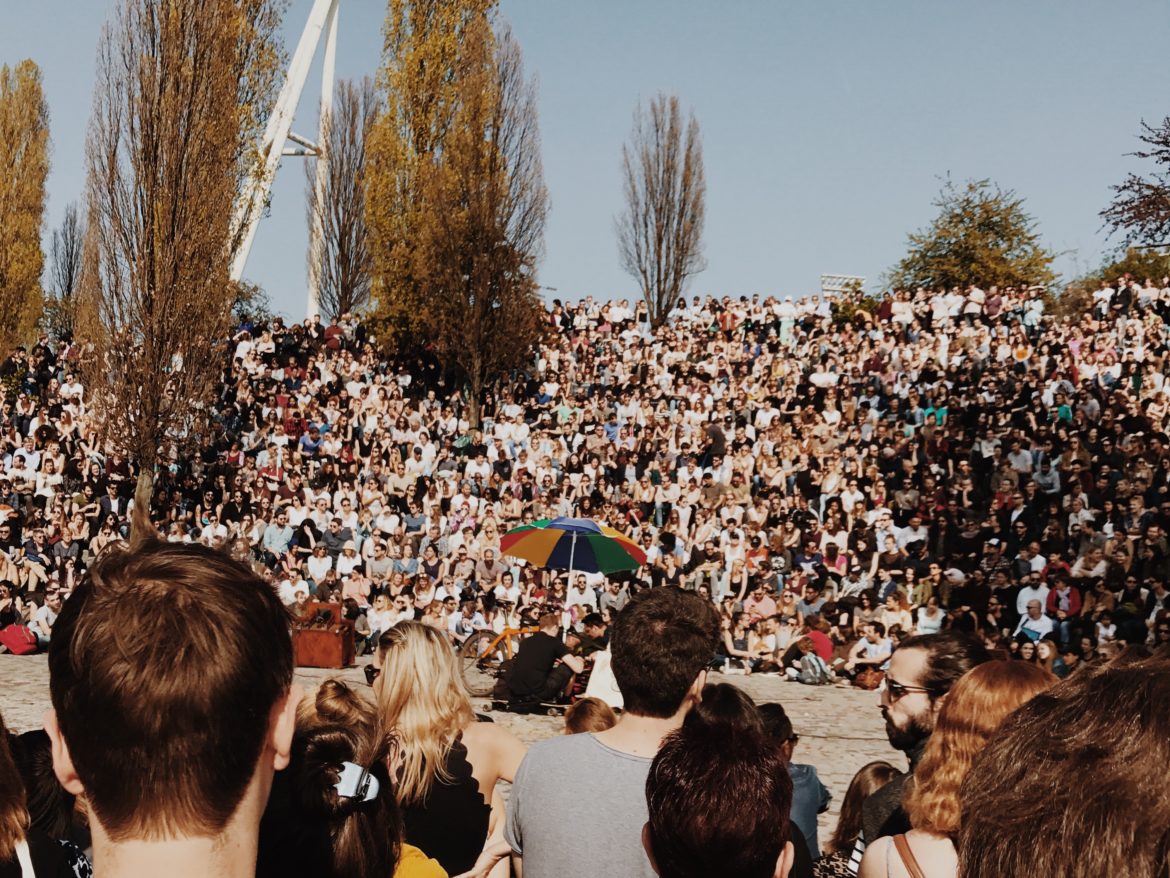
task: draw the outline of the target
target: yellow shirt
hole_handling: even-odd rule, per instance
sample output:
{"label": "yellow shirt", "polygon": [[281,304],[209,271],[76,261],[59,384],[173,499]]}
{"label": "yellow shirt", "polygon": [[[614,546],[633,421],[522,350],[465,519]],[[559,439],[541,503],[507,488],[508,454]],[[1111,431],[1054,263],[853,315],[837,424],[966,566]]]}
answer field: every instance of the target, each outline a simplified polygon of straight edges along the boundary
{"label": "yellow shirt", "polygon": [[447,874],[437,861],[427,857],[425,853],[416,847],[406,844],[402,844],[400,850],[400,858],[394,873],[394,878],[448,878]]}

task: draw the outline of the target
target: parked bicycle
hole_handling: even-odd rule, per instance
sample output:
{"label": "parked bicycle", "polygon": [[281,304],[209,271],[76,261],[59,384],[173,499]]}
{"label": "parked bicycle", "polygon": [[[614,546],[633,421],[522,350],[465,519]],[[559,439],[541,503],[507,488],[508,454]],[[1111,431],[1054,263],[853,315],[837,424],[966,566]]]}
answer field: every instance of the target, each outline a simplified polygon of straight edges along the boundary
{"label": "parked bicycle", "polygon": [[540,631],[539,627],[506,628],[498,634],[490,630],[477,631],[466,639],[459,650],[462,677],[471,696],[484,697],[492,694],[504,663],[514,658],[522,638]]}

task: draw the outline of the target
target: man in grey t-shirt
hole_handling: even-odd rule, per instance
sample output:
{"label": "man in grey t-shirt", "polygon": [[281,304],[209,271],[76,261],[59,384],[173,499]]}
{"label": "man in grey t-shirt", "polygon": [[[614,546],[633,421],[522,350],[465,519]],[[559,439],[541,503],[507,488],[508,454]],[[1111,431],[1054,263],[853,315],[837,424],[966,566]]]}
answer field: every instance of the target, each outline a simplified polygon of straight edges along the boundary
{"label": "man in grey t-shirt", "polygon": [[513,849],[523,855],[524,876],[587,874],[653,877],[653,872],[640,841],[641,828],[648,817],[644,789],[652,758],[620,752],[602,743],[596,734],[581,734],[541,741],[529,750],[515,778],[508,806],[508,821],[504,836]]}
{"label": "man in grey t-shirt", "polygon": [[509,799],[505,837],[512,850],[522,858],[524,878],[612,875],[653,877],[654,873],[640,841],[648,815],[644,789],[649,768],[664,736],[679,727],[688,710],[700,700],[708,666],[718,643],[719,625],[713,606],[694,593],[665,588],[644,590],[633,597],[613,623],[611,645],[613,673],[626,705],[617,726],[603,732],[551,739],[532,746],[518,770]]}

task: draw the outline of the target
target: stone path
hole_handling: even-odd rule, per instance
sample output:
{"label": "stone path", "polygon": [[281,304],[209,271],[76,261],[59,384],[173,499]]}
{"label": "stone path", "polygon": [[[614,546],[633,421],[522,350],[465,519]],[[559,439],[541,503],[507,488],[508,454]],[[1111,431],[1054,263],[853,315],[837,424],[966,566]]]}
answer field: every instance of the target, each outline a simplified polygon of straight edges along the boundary
{"label": "stone path", "polygon": [[[710,680],[730,682],[745,689],[757,702],[777,701],[784,705],[800,738],[794,761],[813,764],[833,796],[829,813],[820,816],[820,836],[824,841],[835,827],[838,809],[853,774],[867,762],[884,759],[904,770],[906,760],[888,745],[874,692],[834,687],[809,687],[768,676],[722,676],[715,673]],[[43,655],[20,657],[0,655],[0,712],[10,730],[23,731],[41,726],[43,713],[49,707],[47,659]],[[564,724],[561,718],[494,713],[493,718],[529,744],[561,733]],[[337,672],[303,668],[297,670],[297,680],[308,689]],[[364,677],[357,667],[340,673],[341,677],[354,686],[365,687]],[[477,698],[477,709],[483,709],[487,703]]]}

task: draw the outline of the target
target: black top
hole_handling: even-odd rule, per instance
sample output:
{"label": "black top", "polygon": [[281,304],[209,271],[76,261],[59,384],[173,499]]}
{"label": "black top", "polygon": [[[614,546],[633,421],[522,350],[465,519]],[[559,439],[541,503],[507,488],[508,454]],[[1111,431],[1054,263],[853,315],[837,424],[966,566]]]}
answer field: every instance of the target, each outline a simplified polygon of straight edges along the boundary
{"label": "black top", "polygon": [[570,651],[562,641],[540,630],[521,642],[507,681],[508,687],[513,694],[520,696],[536,694],[543,689],[555,662]]}
{"label": "black top", "polygon": [[470,870],[481,852],[487,837],[491,807],[481,793],[467,757],[467,750],[459,735],[448,752],[445,767],[446,781],[436,777],[424,801],[404,807],[405,841],[437,860],[449,875],[456,875]]}
{"label": "black top", "polygon": [[793,864],[789,874],[789,878],[813,878],[813,861],[805,838],[795,823],[790,823],[790,839],[794,848],[794,855]]}
{"label": "black top", "polygon": [[866,845],[871,844],[879,838],[908,832],[911,828],[908,817],[902,808],[902,797],[906,785],[912,776],[914,768],[922,757],[926,744],[925,739],[907,754],[911,771],[898,776],[866,799],[862,809],[862,819],[863,832]]}
{"label": "black top", "polygon": [[[33,828],[27,835],[30,857],[35,875],[39,878],[74,878],[74,871],[70,863],[70,858],[62,846]],[[20,865],[15,856],[12,860],[0,861],[0,878],[20,878],[22,873]]]}

